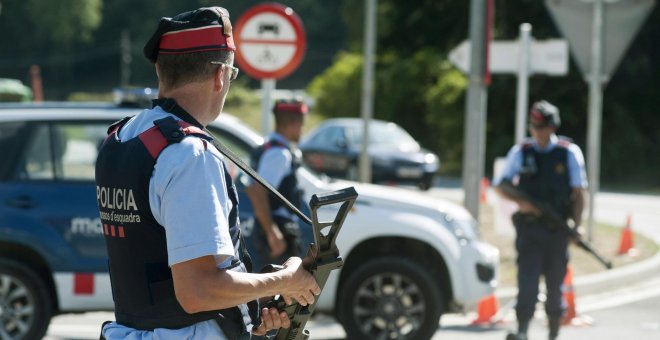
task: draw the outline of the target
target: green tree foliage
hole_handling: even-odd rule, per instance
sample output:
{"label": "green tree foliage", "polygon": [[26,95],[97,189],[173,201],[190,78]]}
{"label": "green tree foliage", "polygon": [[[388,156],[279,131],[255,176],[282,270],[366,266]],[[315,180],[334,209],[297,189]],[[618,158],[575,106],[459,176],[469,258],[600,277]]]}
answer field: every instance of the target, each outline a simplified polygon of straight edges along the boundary
{"label": "green tree foliage", "polygon": [[93,31],[98,27],[101,21],[101,16],[102,0],[60,0],[56,1],[46,0],[26,0],[25,2],[30,21],[35,27],[35,33],[40,37],[46,41],[51,41],[57,44],[68,46],[77,41],[90,41]]}
{"label": "green tree foliage", "polygon": [[[142,47],[155,28],[158,18],[205,6],[221,5],[229,9],[234,23],[249,8],[263,1],[257,0],[226,1],[196,0],[163,1],[159,0],[1,0],[0,21],[0,77],[19,79],[29,85],[28,69],[33,63],[41,66],[46,99],[63,99],[73,92],[107,92],[119,85],[122,55],[119,41],[123,30],[130,35],[131,84],[143,86],[156,86],[154,67],[142,57]],[[433,0],[378,0],[377,56],[375,82],[375,117],[398,122],[425,146],[441,155],[443,173],[459,175],[462,158],[466,77],[447,63],[447,53],[468,37],[469,1]],[[606,184],[629,179],[660,185],[660,115],[656,112],[660,105],[660,7],[656,5],[604,91],[601,167],[602,182]],[[307,86],[318,100],[315,112],[327,116],[359,116],[365,0],[324,1],[310,0],[280,0],[296,11],[304,23],[308,43],[305,58],[300,68],[289,77],[277,83],[278,88],[301,88]],[[546,99],[560,107],[563,122],[560,133],[574,138],[586,153],[588,87],[573,61],[566,77],[533,76],[530,80],[530,101]],[[494,75],[488,96],[486,171],[490,173],[494,158],[505,154],[513,142],[516,78],[512,75]],[[517,39],[519,25],[527,21],[533,25],[533,36],[538,40],[561,36],[541,1],[537,0],[496,1],[494,39]],[[241,74],[248,89],[258,87],[259,82]]]}
{"label": "green tree foliage", "polygon": [[359,116],[360,100],[360,81],[362,62],[362,55],[355,53],[342,52],[337,55],[334,64],[314,79],[308,88],[309,93],[316,98],[316,103],[313,109],[315,113],[319,113],[329,118],[342,116],[353,117]]}
{"label": "green tree foliage", "polygon": [[[465,78],[446,63],[446,55],[452,45],[461,41],[465,33],[464,15],[460,17],[457,12],[467,8],[463,2],[439,1],[424,1],[380,0],[378,10],[378,33],[374,113],[375,118],[397,122],[414,136],[424,146],[439,154],[442,162],[442,172],[453,173],[459,170],[462,153],[462,136],[463,116],[461,111],[466,83]],[[333,66],[313,81],[308,90],[317,98],[316,112],[325,116],[359,116],[362,66],[361,49],[363,31],[364,1],[347,0],[343,12],[349,33],[348,46],[352,54],[341,53]],[[443,17],[443,20],[432,20],[433,17]]]}
{"label": "green tree foliage", "polygon": [[[462,158],[466,77],[447,64],[447,53],[468,37],[469,1],[416,0],[379,0],[375,97],[375,117],[392,120],[402,125],[427,147],[441,155],[443,173],[459,175]],[[656,112],[660,104],[660,62],[660,8],[656,5],[604,92],[601,164],[601,180],[604,185],[628,181],[660,185],[660,115]],[[588,88],[575,63],[571,61],[569,75],[562,77],[535,75],[530,79],[530,102],[545,98],[560,107],[563,123],[558,133],[572,137],[589,158],[586,147]],[[514,140],[516,80],[514,75],[494,75],[488,95],[486,170],[491,175],[494,158],[503,156],[511,146]],[[346,58],[338,58],[330,69],[338,73],[325,73],[313,82],[309,89],[319,100],[318,113],[328,116],[358,116],[361,66],[340,68],[337,63],[346,63]],[[520,24],[526,22],[533,24],[533,36],[537,39],[560,38],[560,34],[541,1],[531,0],[496,1],[494,35],[495,40],[513,40],[517,38]],[[345,0],[342,13],[348,32],[347,49],[355,53],[350,60],[356,60],[362,52],[364,1]],[[355,110],[346,113],[347,105]],[[351,75],[340,76],[350,69]]]}

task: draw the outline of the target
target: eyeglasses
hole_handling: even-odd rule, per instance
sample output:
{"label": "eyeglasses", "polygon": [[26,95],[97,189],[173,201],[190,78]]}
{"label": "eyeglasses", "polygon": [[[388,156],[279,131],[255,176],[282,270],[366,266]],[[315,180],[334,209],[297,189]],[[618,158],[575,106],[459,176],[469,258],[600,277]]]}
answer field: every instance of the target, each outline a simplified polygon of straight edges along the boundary
{"label": "eyeglasses", "polygon": [[239,73],[239,69],[236,67],[227,63],[222,62],[218,61],[212,61],[209,63],[216,65],[223,65],[227,67],[230,71],[230,81],[234,81],[237,77]]}

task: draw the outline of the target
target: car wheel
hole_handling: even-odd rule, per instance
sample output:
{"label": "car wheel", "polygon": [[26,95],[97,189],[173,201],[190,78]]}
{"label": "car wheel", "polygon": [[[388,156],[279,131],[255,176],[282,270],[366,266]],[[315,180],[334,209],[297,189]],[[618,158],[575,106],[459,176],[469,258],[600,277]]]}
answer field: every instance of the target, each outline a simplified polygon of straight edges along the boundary
{"label": "car wheel", "polygon": [[52,305],[45,285],[40,277],[29,268],[14,261],[0,258],[0,339],[41,339],[46,332],[52,315]]}
{"label": "car wheel", "polygon": [[433,183],[433,176],[425,176],[417,185],[420,190],[424,190],[424,191],[428,190],[432,187]]}
{"label": "car wheel", "polygon": [[350,339],[430,339],[438,328],[443,304],[441,290],[436,280],[433,279],[429,271],[411,259],[395,257],[383,257],[369,261],[358,268],[347,278],[342,288],[338,317]]}

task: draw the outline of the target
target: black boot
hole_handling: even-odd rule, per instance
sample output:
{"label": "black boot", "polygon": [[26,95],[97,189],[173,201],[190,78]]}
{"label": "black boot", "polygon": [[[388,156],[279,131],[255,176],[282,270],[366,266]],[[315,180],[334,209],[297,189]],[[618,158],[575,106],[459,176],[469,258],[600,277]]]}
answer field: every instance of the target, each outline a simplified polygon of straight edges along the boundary
{"label": "black boot", "polygon": [[548,319],[549,325],[549,340],[556,340],[558,336],[561,323],[561,318],[557,317],[552,317]]}
{"label": "black boot", "polygon": [[507,334],[506,340],[527,340],[527,335],[522,333],[513,333],[511,332]]}

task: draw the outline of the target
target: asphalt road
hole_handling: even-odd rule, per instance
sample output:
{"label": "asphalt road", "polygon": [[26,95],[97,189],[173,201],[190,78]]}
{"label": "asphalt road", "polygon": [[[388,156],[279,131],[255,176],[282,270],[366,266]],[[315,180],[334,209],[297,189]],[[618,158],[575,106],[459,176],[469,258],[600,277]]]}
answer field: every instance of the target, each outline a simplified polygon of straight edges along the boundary
{"label": "asphalt road", "polygon": [[[562,327],[560,340],[598,339],[603,340],[637,339],[641,340],[660,339],[660,315],[658,306],[660,306],[660,278],[657,278],[611,292],[578,298],[577,302],[579,319],[584,321],[584,325]],[[489,340],[503,340],[508,331],[515,328],[514,316],[511,310],[505,310],[506,306],[502,306],[501,312],[505,314],[504,321],[491,326],[473,326],[470,322],[476,318],[474,314],[459,315],[453,314],[444,316],[433,340],[450,339],[470,340],[474,339]],[[112,313],[99,312],[91,313],[62,315],[54,318],[45,340],[84,340],[98,339],[98,334],[101,323],[113,317]],[[311,339],[325,340],[344,339],[345,334],[341,326],[328,316],[319,315],[309,325]],[[547,334],[543,312],[539,310],[530,330],[530,339],[547,339]]]}
{"label": "asphalt road", "polygon": [[[578,296],[576,304],[582,320],[591,321],[593,325],[584,327],[570,326],[563,328],[561,339],[567,340],[578,339],[597,339],[601,340],[618,339],[660,339],[660,298],[660,273],[657,275],[621,288],[596,295]],[[660,196],[630,195],[611,193],[599,193],[596,198],[595,220],[623,226],[627,215],[631,214],[634,228],[660,242]],[[508,330],[515,328],[515,319],[510,306],[500,306],[499,312],[504,316],[503,321],[492,326],[484,327],[470,325],[476,315],[470,313],[462,315],[452,314],[443,316],[439,330],[433,338],[434,340],[447,339],[504,339]],[[112,313],[98,312],[94,313],[71,314],[54,317],[45,340],[71,340],[98,339],[101,322],[114,318]],[[318,315],[309,325],[311,339],[343,339],[345,334],[341,326],[328,316]],[[547,339],[543,314],[541,310],[530,330],[530,339]],[[462,191],[458,188],[433,188],[429,194],[448,198],[457,201],[462,201]]]}

